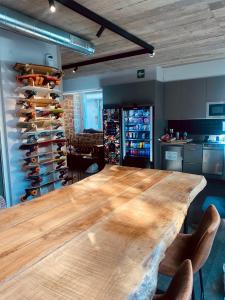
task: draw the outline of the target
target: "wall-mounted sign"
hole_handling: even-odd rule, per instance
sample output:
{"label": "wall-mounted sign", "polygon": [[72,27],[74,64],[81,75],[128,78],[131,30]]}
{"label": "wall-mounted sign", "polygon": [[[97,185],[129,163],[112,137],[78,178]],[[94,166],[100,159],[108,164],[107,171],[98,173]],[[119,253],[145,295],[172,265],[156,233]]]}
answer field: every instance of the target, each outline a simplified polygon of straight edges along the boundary
{"label": "wall-mounted sign", "polygon": [[145,78],[145,69],[139,69],[141,70],[137,70],[137,77],[138,79]]}
{"label": "wall-mounted sign", "polygon": [[168,160],[172,161],[176,161],[178,157],[178,153],[173,151],[166,151],[165,154],[165,159]]}

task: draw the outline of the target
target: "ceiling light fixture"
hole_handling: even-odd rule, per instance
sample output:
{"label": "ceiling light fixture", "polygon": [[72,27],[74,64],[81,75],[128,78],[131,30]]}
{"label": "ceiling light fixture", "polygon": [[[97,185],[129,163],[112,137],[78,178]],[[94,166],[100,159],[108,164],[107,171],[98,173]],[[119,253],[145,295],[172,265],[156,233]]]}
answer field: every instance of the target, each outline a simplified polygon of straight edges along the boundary
{"label": "ceiling light fixture", "polygon": [[155,51],[151,52],[153,53],[149,53],[149,57],[152,58],[155,56]]}
{"label": "ceiling light fixture", "polygon": [[50,10],[53,14],[56,10],[56,9],[55,5],[54,0],[48,0],[50,9]]}

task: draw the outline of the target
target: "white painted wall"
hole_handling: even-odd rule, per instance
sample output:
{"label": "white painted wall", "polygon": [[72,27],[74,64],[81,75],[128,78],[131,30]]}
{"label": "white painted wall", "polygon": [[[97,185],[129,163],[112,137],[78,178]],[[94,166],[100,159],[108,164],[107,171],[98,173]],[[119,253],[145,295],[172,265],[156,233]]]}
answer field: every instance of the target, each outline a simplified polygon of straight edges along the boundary
{"label": "white painted wall", "polygon": [[17,94],[16,91],[16,73],[13,69],[13,67],[16,62],[41,64],[45,63],[45,53],[51,53],[55,59],[55,66],[57,67],[61,66],[60,55],[58,47],[54,45],[32,39],[24,36],[0,29],[0,86],[1,90],[0,99],[0,129],[1,139],[3,141],[3,161],[4,175],[6,182],[6,188],[7,206],[18,204],[20,196],[24,193],[24,189],[28,183],[24,180],[25,174],[21,169],[23,162],[24,151],[18,149],[21,142],[19,138],[19,133],[20,131],[16,126],[18,120],[15,114]]}
{"label": "white painted wall", "polygon": [[63,83],[63,87],[64,93],[69,93],[92,90],[96,90],[100,89],[105,86],[110,85],[115,85],[119,84],[137,82],[148,81],[156,79],[156,69],[148,67],[149,68],[145,68],[145,78],[141,79],[137,79],[137,70],[144,68],[127,69],[122,71],[114,72],[105,72],[100,74],[88,76],[79,76],[79,71],[75,74],[73,78],[65,79]]}
{"label": "white painted wall", "polygon": [[163,82],[182,80],[190,79],[205,78],[212,77],[221,76],[225,75],[225,59],[219,59],[221,60],[217,60],[199,63],[183,65],[182,66],[178,66],[167,68],[163,68],[162,71],[163,74],[160,74],[159,81],[165,81]]}
{"label": "white painted wall", "polygon": [[64,80],[64,91],[65,93],[81,91],[86,90],[93,90],[100,89],[105,86],[110,85],[137,82],[155,80],[162,82],[174,81],[181,80],[212,77],[225,75],[225,59],[216,60],[205,62],[172,67],[166,68],[162,68],[158,66],[153,68],[151,67],[146,67],[145,69],[146,75],[144,79],[137,79],[136,75],[138,68],[134,69],[127,69],[122,71],[112,72],[107,72],[95,75],[87,76],[80,76],[79,71],[75,74],[73,78],[67,79]]}
{"label": "white painted wall", "polygon": [[101,88],[100,81],[100,77],[95,75],[92,76],[80,77],[79,77],[68,79],[64,79],[63,82],[63,89],[65,94],[68,94],[76,92],[92,90],[98,90]]}

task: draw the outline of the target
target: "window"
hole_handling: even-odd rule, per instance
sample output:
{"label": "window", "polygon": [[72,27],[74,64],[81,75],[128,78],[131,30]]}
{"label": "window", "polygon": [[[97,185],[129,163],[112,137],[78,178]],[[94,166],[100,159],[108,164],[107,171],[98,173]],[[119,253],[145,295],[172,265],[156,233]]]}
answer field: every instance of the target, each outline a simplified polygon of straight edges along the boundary
{"label": "window", "polygon": [[97,90],[99,91],[84,92],[77,94],[74,95],[74,122],[75,132],[78,133],[83,132],[84,129],[92,129],[100,131],[102,131],[103,126],[102,122],[103,98],[102,91]]}
{"label": "window", "polygon": [[92,92],[84,93],[83,96],[83,101],[82,105],[83,109],[83,119],[84,129],[89,129],[102,130],[102,111],[103,107],[102,92],[97,91],[99,92]]}

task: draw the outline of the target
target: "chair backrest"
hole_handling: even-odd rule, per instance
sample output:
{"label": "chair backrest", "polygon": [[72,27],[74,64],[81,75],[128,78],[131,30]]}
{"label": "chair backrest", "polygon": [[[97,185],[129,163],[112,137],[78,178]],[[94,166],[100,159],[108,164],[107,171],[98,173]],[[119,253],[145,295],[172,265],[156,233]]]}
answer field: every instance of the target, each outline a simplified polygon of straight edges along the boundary
{"label": "chair backrest", "polygon": [[173,278],[169,287],[166,293],[162,295],[157,295],[152,299],[157,300],[190,300],[192,292],[193,286],[193,273],[191,260],[187,259],[188,260],[183,261]]}
{"label": "chair backrest", "polygon": [[193,241],[192,239],[193,246],[190,259],[191,259],[194,273],[198,271],[205,263],[210,253],[216,233],[220,224],[220,216],[215,206],[211,205],[210,205],[204,214],[204,215],[197,230],[193,235]]}

